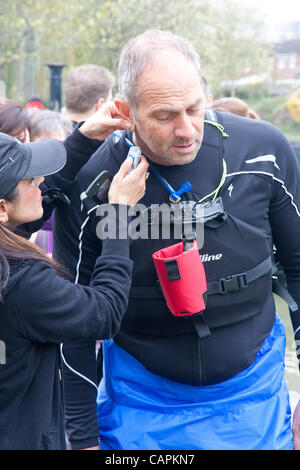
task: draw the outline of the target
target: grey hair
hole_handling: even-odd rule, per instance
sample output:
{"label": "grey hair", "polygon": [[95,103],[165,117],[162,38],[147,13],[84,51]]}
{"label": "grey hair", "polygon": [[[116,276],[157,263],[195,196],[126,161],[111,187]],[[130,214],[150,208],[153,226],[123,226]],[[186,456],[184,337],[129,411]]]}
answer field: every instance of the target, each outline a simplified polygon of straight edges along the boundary
{"label": "grey hair", "polygon": [[153,30],[148,30],[143,33],[129,40],[122,50],[120,56],[118,70],[118,80],[119,94],[122,99],[126,100],[135,113],[138,100],[137,80],[144,69],[154,58],[157,52],[168,49],[174,49],[181,53],[190,61],[194,64],[201,78],[201,68],[199,56],[191,42],[180,36],[175,35],[169,31]]}
{"label": "grey hair", "polygon": [[31,118],[29,123],[29,127],[30,139],[33,140],[42,136],[46,136],[48,138],[52,138],[56,131],[60,130],[64,133],[66,137],[72,132],[73,128],[71,120],[62,114],[54,111],[48,110],[43,110],[35,113]]}

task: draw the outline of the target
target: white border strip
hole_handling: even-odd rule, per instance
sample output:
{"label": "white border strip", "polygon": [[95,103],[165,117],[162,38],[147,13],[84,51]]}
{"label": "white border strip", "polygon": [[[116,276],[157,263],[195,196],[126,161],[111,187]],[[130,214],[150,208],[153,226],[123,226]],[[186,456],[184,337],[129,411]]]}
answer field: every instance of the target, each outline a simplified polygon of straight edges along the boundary
{"label": "white border strip", "polygon": [[90,213],[99,207],[98,205],[96,206],[95,206],[87,212],[88,217],[85,220],[81,226],[81,230],[79,236],[79,256],[78,261],[76,267],[76,276],[75,281],[76,285],[78,283],[80,266],[81,261],[82,257],[82,239],[84,228],[88,222]]}
{"label": "white border strip", "polygon": [[[78,262],[76,266],[76,275],[75,284],[78,284],[79,273],[80,265],[82,257],[82,239],[84,228],[88,222],[90,213],[100,206],[98,205],[96,206],[95,206],[87,212],[87,217],[81,226],[81,230],[79,236],[79,257]],[[70,366],[67,362],[64,356],[63,351],[63,343],[61,343],[60,347],[60,351],[61,357],[64,363],[68,369],[81,378],[93,386],[98,390],[98,386],[91,380]]]}
{"label": "white border strip", "polygon": [[267,176],[269,176],[274,180],[280,183],[286,194],[290,197],[291,201],[291,203],[295,209],[298,216],[300,219],[300,212],[295,203],[294,202],[294,198],[292,194],[290,193],[289,192],[285,186],[284,182],[275,177],[272,173],[265,172],[261,171],[257,171],[253,170],[254,171],[245,171],[230,173],[225,176],[227,177],[244,174],[263,174]]}
{"label": "white border strip", "polygon": [[89,383],[97,389],[95,390],[98,390],[98,386],[91,380],[87,377],[77,371],[70,366],[67,362],[64,356],[63,351],[63,344],[61,344],[60,347],[60,352],[62,359],[64,363],[68,368],[71,371],[75,374]]}
{"label": "white border strip", "polygon": [[276,162],[276,158],[274,155],[270,154],[269,155],[265,155],[259,156],[246,160],[245,162],[248,164],[259,162],[263,162],[268,161],[272,162],[276,168],[280,170],[280,169]]}

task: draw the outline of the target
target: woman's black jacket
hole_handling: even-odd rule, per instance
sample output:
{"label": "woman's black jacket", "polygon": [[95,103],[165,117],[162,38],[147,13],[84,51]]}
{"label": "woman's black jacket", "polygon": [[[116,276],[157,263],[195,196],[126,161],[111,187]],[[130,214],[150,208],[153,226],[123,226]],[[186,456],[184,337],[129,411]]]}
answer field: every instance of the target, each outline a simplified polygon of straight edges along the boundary
{"label": "woman's black jacket", "polygon": [[63,411],[60,343],[66,341],[79,342],[111,337],[118,332],[122,317],[126,309],[131,281],[132,263],[128,256],[128,240],[105,240],[103,244],[102,255],[97,259],[94,272],[89,286],[76,285],[60,276],[47,262],[15,260],[10,263],[11,273],[8,285],[5,291],[4,301],[0,306],[0,449],[65,449],[64,415]]}

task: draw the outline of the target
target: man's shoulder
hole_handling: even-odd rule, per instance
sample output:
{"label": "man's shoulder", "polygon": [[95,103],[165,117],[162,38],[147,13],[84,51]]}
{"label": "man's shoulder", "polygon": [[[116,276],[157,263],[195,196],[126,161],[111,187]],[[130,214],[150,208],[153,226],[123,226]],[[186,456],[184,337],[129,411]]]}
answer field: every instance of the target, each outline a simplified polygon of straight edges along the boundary
{"label": "man's shoulder", "polygon": [[128,149],[128,147],[126,144],[125,139],[123,133],[121,138],[116,138],[115,134],[111,134],[90,158],[87,162],[81,169],[77,177],[77,182],[83,182],[85,183],[95,178],[95,177],[100,171],[105,170],[110,171],[113,175],[118,171],[120,166],[126,157]]}
{"label": "man's shoulder", "polygon": [[297,165],[296,159],[289,142],[282,132],[275,126],[271,123],[263,120],[250,119],[232,114],[231,113],[218,113],[221,122],[228,137],[223,139],[224,145],[224,155],[230,166],[236,167],[243,164],[250,159],[254,160],[259,158],[266,157],[271,161],[275,160],[281,169],[291,166]]}
{"label": "man's shoulder", "polygon": [[275,138],[280,139],[284,137],[280,130],[270,122],[259,119],[252,119],[244,117],[234,114],[222,112],[218,112],[219,119],[224,127],[225,132],[234,137],[239,137],[244,140],[246,138],[247,141],[252,139],[254,135],[258,142],[263,136]]}

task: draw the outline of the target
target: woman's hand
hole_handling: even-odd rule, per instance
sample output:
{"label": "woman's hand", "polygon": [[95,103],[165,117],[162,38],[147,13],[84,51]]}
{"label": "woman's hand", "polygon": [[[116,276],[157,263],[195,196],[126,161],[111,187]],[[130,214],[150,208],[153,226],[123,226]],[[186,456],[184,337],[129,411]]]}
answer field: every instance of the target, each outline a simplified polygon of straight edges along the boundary
{"label": "woman's hand", "polygon": [[131,121],[122,118],[116,106],[113,101],[109,101],[102,106],[93,114],[80,126],[79,131],[89,138],[103,140],[109,135],[116,130],[131,130],[133,126]]}
{"label": "woman's hand", "polygon": [[122,204],[130,206],[134,206],[145,194],[146,186],[147,172],[149,165],[146,159],[142,156],[139,165],[129,174],[128,174],[132,166],[132,160],[129,156],[123,163],[118,172],[114,177],[110,186],[108,197],[109,203]]}

